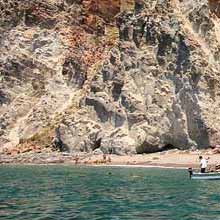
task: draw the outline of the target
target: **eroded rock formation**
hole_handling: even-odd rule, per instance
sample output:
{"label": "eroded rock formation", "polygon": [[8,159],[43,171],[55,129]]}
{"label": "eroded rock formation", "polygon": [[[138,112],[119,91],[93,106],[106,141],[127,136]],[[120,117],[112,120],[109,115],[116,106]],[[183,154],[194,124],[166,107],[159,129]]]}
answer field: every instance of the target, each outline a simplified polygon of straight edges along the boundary
{"label": "eroded rock formation", "polygon": [[98,149],[105,153],[125,154],[130,153],[146,153],[172,148],[186,149],[193,148],[206,148],[212,145],[220,144],[220,117],[220,95],[219,91],[220,57],[220,38],[218,1],[169,0],[103,1],[62,0],[26,1],[12,1],[0,2],[1,17],[0,32],[0,148],[9,154],[11,149],[19,153],[24,146],[29,149],[34,148],[51,148],[69,151],[80,151],[91,152]]}
{"label": "eroded rock formation", "polygon": [[211,13],[213,13],[217,16],[220,17],[220,1],[218,0],[209,0],[209,5]]}

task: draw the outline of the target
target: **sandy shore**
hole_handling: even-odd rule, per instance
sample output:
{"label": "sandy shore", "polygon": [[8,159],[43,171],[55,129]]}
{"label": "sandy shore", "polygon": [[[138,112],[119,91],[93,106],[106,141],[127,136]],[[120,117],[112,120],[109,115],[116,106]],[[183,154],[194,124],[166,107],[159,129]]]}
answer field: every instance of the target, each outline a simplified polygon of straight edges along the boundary
{"label": "sandy shore", "polygon": [[[220,154],[214,154],[209,151],[198,151],[192,152],[184,151],[180,151],[176,150],[178,151],[170,151],[158,153],[148,154],[139,155],[123,156],[118,156],[112,155],[110,156],[111,160],[111,163],[106,163],[109,165],[120,165],[137,166],[141,167],[143,166],[152,167],[183,168],[187,168],[191,167],[195,168],[199,168],[199,156],[201,155],[208,159],[208,163],[210,167],[220,163]],[[97,160],[97,156],[93,157],[91,157],[91,161],[93,161]],[[101,158],[99,155],[99,159],[101,160]]]}
{"label": "sandy shore", "polygon": [[190,167],[197,168],[199,167],[199,156],[201,155],[205,157],[205,158],[209,158],[208,163],[210,167],[220,163],[220,154],[213,154],[211,150],[195,151],[188,151],[170,150],[170,151],[154,153],[153,154],[131,155],[122,156],[112,155],[106,155],[106,158],[102,155],[86,154],[73,154],[61,153],[53,152],[55,153],[32,154],[23,154],[14,156],[0,155],[0,163],[3,164],[68,164],[100,166],[116,166],[139,167],[155,167],[182,168],[186,168]]}

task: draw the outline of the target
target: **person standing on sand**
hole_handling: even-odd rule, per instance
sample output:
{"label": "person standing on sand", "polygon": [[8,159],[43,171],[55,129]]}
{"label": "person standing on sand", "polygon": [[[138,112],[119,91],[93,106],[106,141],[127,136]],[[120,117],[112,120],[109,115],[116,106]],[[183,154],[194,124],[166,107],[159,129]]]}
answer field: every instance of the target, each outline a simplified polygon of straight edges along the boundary
{"label": "person standing on sand", "polygon": [[206,172],[207,164],[207,160],[201,156],[199,156],[200,162],[201,173],[205,173]]}

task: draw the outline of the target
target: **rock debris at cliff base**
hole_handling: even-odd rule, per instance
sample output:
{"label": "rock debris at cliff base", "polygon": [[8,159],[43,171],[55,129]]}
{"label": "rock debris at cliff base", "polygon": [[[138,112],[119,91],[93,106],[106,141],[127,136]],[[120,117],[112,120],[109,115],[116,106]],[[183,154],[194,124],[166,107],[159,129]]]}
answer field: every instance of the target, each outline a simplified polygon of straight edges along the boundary
{"label": "rock debris at cliff base", "polygon": [[58,0],[30,1],[0,0],[0,147],[1,152],[10,155],[15,155],[27,152],[44,152],[59,151],[115,154],[120,155],[142,153],[151,153],[169,149],[201,149],[220,144],[220,101],[219,84],[220,22],[220,1],[206,0],[195,1],[189,0],[137,0],[125,1]]}

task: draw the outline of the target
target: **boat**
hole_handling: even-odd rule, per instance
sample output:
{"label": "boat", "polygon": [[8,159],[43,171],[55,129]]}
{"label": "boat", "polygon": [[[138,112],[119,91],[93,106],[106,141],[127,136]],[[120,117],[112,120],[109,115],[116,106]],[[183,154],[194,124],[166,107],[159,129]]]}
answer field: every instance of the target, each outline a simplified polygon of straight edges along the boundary
{"label": "boat", "polygon": [[189,168],[188,170],[190,178],[190,179],[197,180],[220,180],[220,172],[205,172],[207,173],[195,172],[191,169],[193,168]]}

